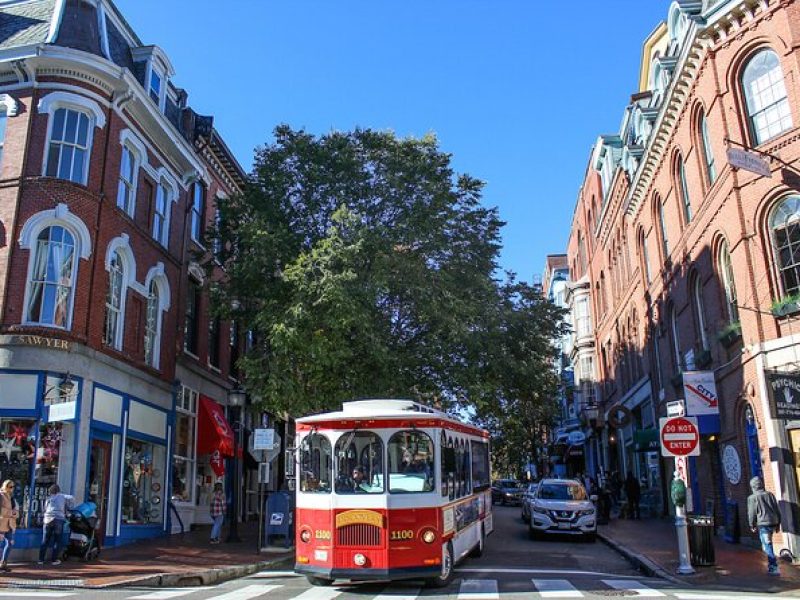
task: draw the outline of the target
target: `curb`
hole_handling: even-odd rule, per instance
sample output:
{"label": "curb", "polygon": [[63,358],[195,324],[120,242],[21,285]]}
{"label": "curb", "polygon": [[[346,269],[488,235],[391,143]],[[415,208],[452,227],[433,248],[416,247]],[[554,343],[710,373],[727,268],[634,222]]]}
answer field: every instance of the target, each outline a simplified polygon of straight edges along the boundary
{"label": "curb", "polygon": [[83,579],[51,581],[41,580],[13,580],[2,582],[0,589],[21,589],[26,588],[49,589],[109,589],[132,586],[145,587],[188,587],[207,586],[247,576],[284,562],[291,558],[291,553],[285,555],[258,562],[218,568],[205,569],[175,573],[165,573],[132,578],[105,584],[92,584]]}
{"label": "curb", "polygon": [[637,553],[604,533],[598,531],[597,535],[601,541],[617,552],[627,560],[635,567],[651,577],[657,577],[678,585],[685,585],[687,580],[679,578],[671,574],[658,564],[645,555]]}

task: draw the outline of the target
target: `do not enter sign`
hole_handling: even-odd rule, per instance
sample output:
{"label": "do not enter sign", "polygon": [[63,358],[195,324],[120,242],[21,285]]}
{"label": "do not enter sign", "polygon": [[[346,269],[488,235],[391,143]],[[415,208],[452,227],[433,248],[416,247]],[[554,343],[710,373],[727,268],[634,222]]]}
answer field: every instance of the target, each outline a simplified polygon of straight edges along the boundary
{"label": "do not enter sign", "polygon": [[660,418],[661,440],[661,444],[662,456],[668,457],[681,456],[698,456],[700,453],[700,447],[699,442],[700,438],[698,425],[696,417],[680,417],[668,418]]}

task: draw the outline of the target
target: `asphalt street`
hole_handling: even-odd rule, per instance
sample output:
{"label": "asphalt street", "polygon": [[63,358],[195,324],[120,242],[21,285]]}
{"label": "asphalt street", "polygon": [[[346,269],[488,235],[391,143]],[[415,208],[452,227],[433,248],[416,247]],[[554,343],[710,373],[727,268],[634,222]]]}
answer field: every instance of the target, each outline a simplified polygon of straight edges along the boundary
{"label": "asphalt street", "polygon": [[[758,600],[776,596],[678,588],[663,580],[645,577],[612,550],[600,542],[587,543],[571,539],[528,540],[527,527],[520,519],[519,508],[497,506],[495,510],[495,532],[490,536],[484,556],[479,559],[469,559],[458,566],[453,582],[445,589],[427,589],[419,582],[353,584],[338,582],[330,587],[311,587],[305,578],[288,571],[265,571],[252,576],[210,587],[165,589],[143,588],[118,588],[111,590],[0,589],[0,598],[72,598],[77,600],[410,600],[433,598],[440,600],[536,600],[540,598],[605,598],[622,597],[661,598],[665,600]],[[797,594],[779,598],[800,598],[800,589]]]}

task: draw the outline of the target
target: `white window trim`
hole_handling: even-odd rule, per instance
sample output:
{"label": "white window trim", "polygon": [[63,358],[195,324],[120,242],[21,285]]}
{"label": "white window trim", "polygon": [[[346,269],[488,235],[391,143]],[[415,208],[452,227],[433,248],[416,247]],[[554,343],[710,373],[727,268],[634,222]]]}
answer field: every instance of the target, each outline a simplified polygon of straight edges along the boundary
{"label": "white window trim", "polygon": [[[185,385],[181,385],[181,394],[185,388],[190,391],[194,396],[194,412],[181,407],[176,406],[176,412],[190,416],[193,420],[192,443],[191,451],[192,455],[192,459],[178,455],[175,449],[173,449],[173,457],[178,456],[186,462],[191,463],[191,482],[189,482],[191,492],[189,500],[182,500],[174,502],[177,505],[194,507],[196,499],[197,461],[197,448],[198,420],[200,397],[199,392]],[[175,430],[177,433],[177,425]]]}
{"label": "white window trim", "polygon": [[201,239],[202,235],[195,236],[194,226],[195,206],[195,195],[198,187],[203,187],[203,201],[200,207],[200,212],[198,216],[199,222],[199,228],[201,232],[205,229],[204,224],[206,208],[208,200],[208,190],[204,183],[200,179],[194,182],[191,188],[190,226],[190,238],[197,244],[204,248]]}
{"label": "white window trim", "polygon": [[[133,157],[134,162],[133,169],[133,178],[131,190],[132,199],[131,206],[131,210],[127,213],[132,219],[135,215],[136,201],[138,191],[139,171],[141,167],[147,170],[148,162],[148,156],[146,147],[139,137],[131,130],[127,128],[120,131],[120,143],[122,147],[127,147]],[[120,172],[117,177],[121,177],[121,164]]]}
{"label": "white window trim", "polygon": [[48,114],[48,129],[43,151],[42,164],[42,175],[46,177],[49,148],[52,136],[53,116],[56,111],[62,108],[77,111],[86,115],[90,121],[87,135],[86,156],[83,167],[82,177],[80,183],[86,185],[88,181],[88,175],[93,147],[94,127],[104,128],[106,123],[106,117],[99,104],[93,100],[77,94],[61,91],[57,91],[44,96],[39,102],[37,111],[41,114]]}
{"label": "white window trim", "polygon": [[178,183],[165,168],[161,167],[156,171],[157,185],[162,185],[165,189],[167,196],[165,204],[165,211],[166,209],[163,236],[166,239],[155,239],[159,244],[168,249],[169,243],[171,220],[172,204],[177,202],[180,189]]}
{"label": "white window trim", "polygon": [[120,300],[118,320],[116,329],[114,333],[114,339],[111,345],[115,350],[122,350],[124,331],[126,299],[128,286],[126,281],[129,277],[129,267],[124,256],[120,248],[107,255],[106,270],[109,275],[109,284],[110,286],[111,262],[115,254],[120,257],[122,272],[122,279],[120,293]]}
{"label": "white window trim", "polygon": [[156,343],[153,352],[153,360],[151,366],[156,369],[160,369],[160,353],[162,341],[162,335],[163,313],[169,310],[170,306],[170,292],[169,283],[164,271],[164,264],[160,262],[149,270],[145,282],[144,287],[149,297],[149,290],[151,282],[155,283],[158,290],[159,298],[159,304],[157,313],[156,334]]}
{"label": "white window trim", "polygon": [[[57,205],[55,209],[42,211],[31,216],[23,225],[19,240],[20,247],[29,251],[23,307],[22,324],[39,326],[62,330],[71,330],[74,310],[74,302],[80,259],[88,259],[91,254],[91,236],[87,227],[80,218],[70,212],[68,207],[64,203]],[[30,283],[32,276],[38,236],[45,229],[51,226],[60,226],[65,228],[73,237],[75,245],[75,258],[72,266],[70,298],[70,312],[68,316],[66,327],[28,320],[28,311],[31,289]]]}
{"label": "white window trim", "polygon": [[6,116],[11,117],[17,116],[19,110],[17,101],[14,98],[7,94],[0,94],[0,110],[4,110]]}

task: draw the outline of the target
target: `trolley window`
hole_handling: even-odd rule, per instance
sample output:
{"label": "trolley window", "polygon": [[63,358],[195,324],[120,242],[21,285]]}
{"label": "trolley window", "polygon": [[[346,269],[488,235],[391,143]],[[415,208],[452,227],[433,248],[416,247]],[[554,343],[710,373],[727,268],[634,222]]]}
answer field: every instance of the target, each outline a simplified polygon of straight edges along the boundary
{"label": "trolley window", "polygon": [[486,489],[490,484],[489,451],[489,446],[486,442],[471,441],[472,485],[474,490]]}
{"label": "trolley window", "polygon": [[343,434],[336,442],[335,451],[337,469],[336,492],[340,494],[356,494],[365,493],[378,494],[384,492],[383,442],[376,433],[369,431],[351,431]]}
{"label": "trolley window", "polygon": [[388,443],[389,473],[389,493],[417,493],[433,491],[435,486],[434,473],[434,447],[432,439],[422,431],[400,431],[393,434]]}
{"label": "trolley window", "polygon": [[332,478],[332,455],[330,442],[325,436],[315,433],[311,433],[301,440],[300,455],[301,468],[300,479],[300,491],[308,493],[330,493]]}

